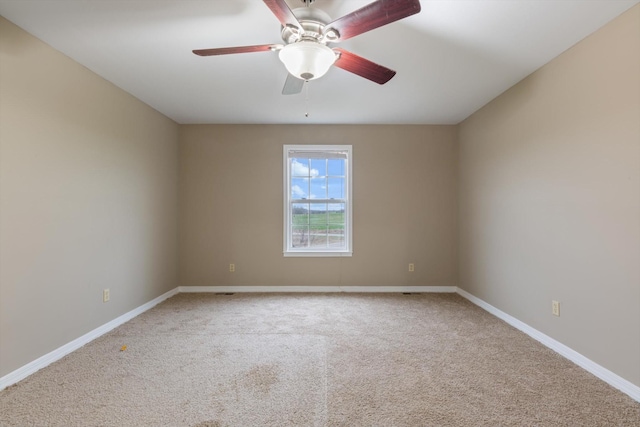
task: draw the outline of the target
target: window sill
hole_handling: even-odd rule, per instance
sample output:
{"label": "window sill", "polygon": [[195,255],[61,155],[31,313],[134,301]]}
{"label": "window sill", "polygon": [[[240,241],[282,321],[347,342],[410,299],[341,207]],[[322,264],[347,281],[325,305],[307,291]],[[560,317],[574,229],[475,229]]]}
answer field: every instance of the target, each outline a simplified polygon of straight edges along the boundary
{"label": "window sill", "polygon": [[287,251],[283,253],[283,257],[352,257],[352,251]]}

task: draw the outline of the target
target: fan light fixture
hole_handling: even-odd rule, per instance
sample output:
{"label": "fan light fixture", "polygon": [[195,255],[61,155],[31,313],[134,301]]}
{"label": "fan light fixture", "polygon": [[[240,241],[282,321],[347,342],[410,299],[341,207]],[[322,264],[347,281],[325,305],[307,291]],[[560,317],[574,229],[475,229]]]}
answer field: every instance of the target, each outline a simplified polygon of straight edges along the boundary
{"label": "fan light fixture", "polygon": [[375,0],[363,7],[334,20],[320,9],[308,7],[314,0],[301,0],[307,7],[290,10],[286,0],[262,0],[280,22],[280,36],[285,44],[267,44],[192,50],[197,56],[211,56],[258,52],[279,52],[279,57],[289,73],[282,92],[283,96],[301,93],[305,81],[321,78],[333,66],[354,74],[381,85],[387,83],[397,72],[340,48],[329,48],[326,44],[340,42],[408,17],[421,11],[420,0]]}
{"label": "fan light fixture", "polygon": [[308,81],[316,79],[326,74],[329,69],[337,59],[336,53],[330,48],[320,42],[302,40],[298,42],[292,43],[285,46],[279,51],[279,57],[290,74],[300,79]]}

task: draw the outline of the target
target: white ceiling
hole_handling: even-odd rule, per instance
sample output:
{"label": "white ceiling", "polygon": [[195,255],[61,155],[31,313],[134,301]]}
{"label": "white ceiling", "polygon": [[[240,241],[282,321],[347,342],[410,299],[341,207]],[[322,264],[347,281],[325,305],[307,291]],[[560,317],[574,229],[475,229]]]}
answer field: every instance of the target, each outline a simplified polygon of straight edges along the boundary
{"label": "white ceiling", "polygon": [[[418,14],[340,43],[340,47],[397,71],[397,75],[386,85],[381,86],[335,67],[324,77],[307,85],[308,92],[292,96],[280,95],[287,74],[276,53],[268,52],[209,57],[199,57],[191,53],[192,49],[280,43],[280,23],[261,0],[0,0],[0,14],[42,40],[179,123],[233,123],[456,124],[464,119],[508,88],[617,16],[640,0],[421,0],[422,11]],[[335,19],[372,2],[368,0],[318,0],[311,6],[322,9]],[[290,8],[303,7],[301,0],[286,0]]]}

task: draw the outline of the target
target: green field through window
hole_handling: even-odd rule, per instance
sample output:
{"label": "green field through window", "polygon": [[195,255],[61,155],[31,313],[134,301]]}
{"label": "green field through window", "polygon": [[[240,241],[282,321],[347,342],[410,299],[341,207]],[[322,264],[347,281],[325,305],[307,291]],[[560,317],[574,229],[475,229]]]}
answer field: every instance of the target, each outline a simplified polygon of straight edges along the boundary
{"label": "green field through window", "polygon": [[310,225],[308,226],[312,229],[326,230],[327,228],[332,229],[344,229],[344,212],[321,212],[323,213],[300,214],[293,214],[293,226],[297,227]]}

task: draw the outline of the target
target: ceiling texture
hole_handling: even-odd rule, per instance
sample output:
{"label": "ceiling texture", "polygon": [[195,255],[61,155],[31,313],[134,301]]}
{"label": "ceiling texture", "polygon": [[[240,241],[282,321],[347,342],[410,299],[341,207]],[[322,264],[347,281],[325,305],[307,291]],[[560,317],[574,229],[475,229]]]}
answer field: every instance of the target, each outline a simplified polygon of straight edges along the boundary
{"label": "ceiling texture", "polygon": [[[342,48],[398,72],[386,85],[380,85],[333,66],[323,78],[306,83],[302,94],[284,96],[280,94],[288,73],[275,51],[204,57],[193,55],[193,49],[282,43],[280,22],[262,0],[0,0],[0,15],[177,122],[182,124],[219,123],[293,124],[298,123],[363,124],[457,124],[504,91],[640,1],[632,0],[422,0],[420,13],[330,46]],[[310,7],[323,9],[334,20],[368,4],[374,0],[316,0]],[[285,0],[291,9],[305,7],[302,0]]]}

